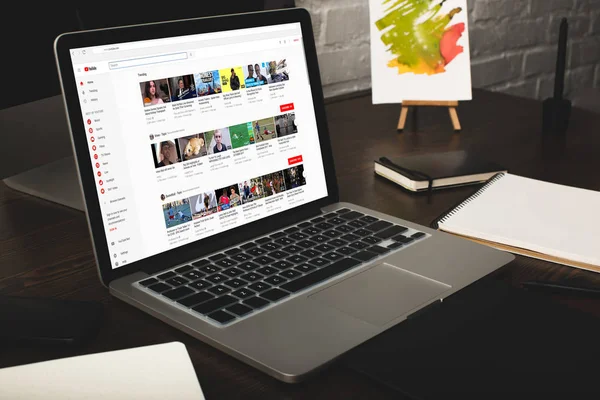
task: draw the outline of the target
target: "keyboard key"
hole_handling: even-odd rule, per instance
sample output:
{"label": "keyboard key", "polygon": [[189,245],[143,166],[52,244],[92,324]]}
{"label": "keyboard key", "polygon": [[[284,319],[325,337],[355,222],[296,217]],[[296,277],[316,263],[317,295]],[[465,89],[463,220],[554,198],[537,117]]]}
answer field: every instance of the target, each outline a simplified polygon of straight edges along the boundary
{"label": "keyboard key", "polygon": [[188,287],[183,286],[172,290],[167,291],[162,293],[162,295],[170,299],[174,300],[195,293],[194,290],[193,290]]}
{"label": "keyboard key", "polygon": [[360,236],[355,235],[351,234],[347,234],[340,237],[344,240],[350,242],[356,241],[360,239]]}
{"label": "keyboard key", "polygon": [[162,280],[166,280],[174,277],[178,275],[173,272],[169,271],[170,272],[167,272],[157,276],[157,278],[161,279]]}
{"label": "keyboard key", "polygon": [[334,218],[338,216],[336,213],[332,212],[332,213],[327,214],[322,217],[326,219]]}
{"label": "keyboard key", "polygon": [[238,254],[242,252],[242,249],[238,248],[233,248],[226,251],[225,252],[226,255],[232,256]]}
{"label": "keyboard key", "polygon": [[419,239],[422,238],[426,236],[426,234],[422,232],[418,232],[414,234],[411,237],[415,239]]}
{"label": "keyboard key", "polygon": [[340,259],[344,258],[344,256],[340,254],[333,252],[329,252],[331,253],[324,254],[322,257],[331,261],[336,261]]}
{"label": "keyboard key", "polygon": [[282,272],[280,275],[281,276],[288,279],[294,279],[302,275],[301,273],[297,271],[292,269],[288,269],[288,270]]}
{"label": "keyboard key", "polygon": [[158,283],[147,287],[149,289],[157,293],[160,293],[170,289],[172,289],[172,287],[163,283]]}
{"label": "keyboard key", "polygon": [[414,241],[415,239],[411,237],[407,237],[407,238],[400,239],[399,242],[403,244],[408,244]]}
{"label": "keyboard key", "polygon": [[175,268],[175,272],[180,273],[180,274],[184,273],[193,269],[193,267],[189,265],[185,265],[185,266],[180,267],[176,269]]}
{"label": "keyboard key", "polygon": [[306,273],[316,269],[316,267],[308,264],[301,264],[303,265],[296,266],[295,269],[301,272]]}
{"label": "keyboard key", "polygon": [[237,262],[227,258],[223,259],[222,259],[216,262],[216,264],[224,268],[228,268],[233,266],[237,264]]}
{"label": "keyboard key", "polygon": [[279,271],[271,267],[263,267],[258,269],[255,271],[265,276],[271,275],[276,273],[279,272]]}
{"label": "keyboard key", "polygon": [[231,293],[232,295],[237,297],[241,299],[244,299],[252,296],[256,294],[256,293],[246,288],[241,288],[243,289],[239,289]]}
{"label": "keyboard key", "polygon": [[223,271],[222,273],[230,277],[235,277],[240,275],[244,273],[244,271],[240,269],[234,267]]}
{"label": "keyboard key", "polygon": [[250,242],[240,246],[240,248],[244,250],[245,251],[257,246],[257,244],[253,242]]}
{"label": "keyboard key", "polygon": [[282,290],[275,288],[263,293],[259,296],[273,302],[285,297],[289,295],[290,294]]}
{"label": "keyboard key", "polygon": [[222,253],[218,253],[218,254],[213,255],[207,258],[212,261],[214,261],[213,262],[221,259],[226,257],[226,255]]}
{"label": "keyboard key", "polygon": [[194,265],[192,266],[201,267],[210,264],[210,261],[205,259],[203,259],[201,260],[196,261],[190,264]]}
{"label": "keyboard key", "polygon": [[349,258],[345,258],[328,266],[310,273],[285,284],[281,286],[285,290],[294,293],[344,272],[360,264],[359,261]]}
{"label": "keyboard key", "polygon": [[255,270],[255,269],[261,267],[257,264],[252,262],[246,262],[239,264],[237,267],[247,272]]}
{"label": "keyboard key", "polygon": [[206,265],[200,268],[201,271],[207,274],[211,274],[216,272],[220,270],[220,268],[215,266],[211,264],[212,265]]}
{"label": "keyboard key", "polygon": [[338,217],[334,218],[333,218],[327,221],[330,223],[336,225],[340,225],[345,223],[347,221]]}
{"label": "keyboard key", "polygon": [[274,241],[278,244],[283,245],[281,246],[286,246],[291,244],[295,242],[294,241],[288,237],[283,237],[276,240]]}
{"label": "keyboard key", "polygon": [[301,241],[296,243],[297,246],[308,249],[312,248],[317,245],[317,243],[310,240],[303,240]]}
{"label": "keyboard key", "polygon": [[285,236],[286,236],[286,233],[281,231],[279,232],[277,232],[270,235],[270,238],[275,239]]}
{"label": "keyboard key", "polygon": [[212,283],[202,280],[198,280],[188,285],[191,287],[198,290],[203,290],[213,285],[212,284]]}
{"label": "keyboard key", "polygon": [[252,272],[251,272],[244,275],[240,276],[240,278],[245,280],[249,282],[253,282],[262,279],[263,276],[260,274]]}
{"label": "keyboard key", "polygon": [[324,222],[323,222],[316,224],[315,227],[322,230],[328,230],[334,227],[334,225]]}
{"label": "keyboard key", "polygon": [[351,211],[351,212],[341,215],[340,218],[348,220],[353,220],[363,216],[365,215],[361,213],[356,211]]}
{"label": "keyboard key", "polygon": [[304,262],[308,260],[308,258],[302,256],[297,254],[296,254],[287,258],[288,261],[293,263],[295,264],[299,264]]}
{"label": "keyboard key", "polygon": [[310,222],[314,224],[317,224],[325,221],[325,218],[321,217],[316,217],[318,218],[311,219]]}
{"label": "keyboard key", "polygon": [[309,227],[305,229],[302,232],[312,236],[313,235],[317,234],[321,231],[318,229],[313,227]]}
{"label": "keyboard key", "polygon": [[205,274],[197,270],[193,270],[188,272],[187,272],[182,275],[183,277],[192,281],[203,278],[205,275]]}
{"label": "keyboard key", "polygon": [[235,316],[222,310],[220,310],[206,316],[222,324],[224,324],[236,318],[235,317]]}
{"label": "keyboard key", "polygon": [[276,260],[272,258],[267,256],[261,256],[254,259],[254,261],[260,265],[267,265],[275,261]]}
{"label": "keyboard key", "polygon": [[309,236],[309,235],[299,232],[298,232],[289,236],[289,238],[293,239],[298,241],[307,239]]}
{"label": "keyboard key", "polygon": [[277,261],[271,264],[271,267],[278,268],[276,269],[282,270],[293,267],[294,264],[293,264],[290,262],[283,260],[279,260],[281,261]]}
{"label": "keyboard key", "polygon": [[252,258],[250,255],[243,253],[241,253],[231,257],[234,261],[243,262],[251,259]]}
{"label": "keyboard key", "polygon": [[281,259],[288,257],[291,253],[292,252],[285,252],[280,250],[276,250],[268,254],[268,256],[276,260]]}
{"label": "keyboard key", "polygon": [[334,249],[334,247],[327,244],[321,244],[317,246],[316,245],[315,250],[322,252],[328,252]]}
{"label": "keyboard key", "polygon": [[329,241],[327,240],[331,240],[327,237],[322,235],[316,235],[312,237],[311,236],[311,241],[312,240],[318,243],[323,243]]}
{"label": "keyboard key", "polygon": [[256,247],[247,251],[247,253],[253,256],[257,257],[267,253],[268,251],[264,249]]}
{"label": "keyboard key", "polygon": [[160,282],[156,279],[154,278],[150,278],[143,281],[139,282],[139,284],[146,287],[148,286]]}
{"label": "keyboard key", "polygon": [[336,252],[348,256],[359,250],[348,247],[342,247],[337,249],[336,248]]}
{"label": "keyboard key", "polygon": [[272,239],[268,237],[264,237],[256,240],[254,241],[259,245],[263,245],[271,241]]}
{"label": "keyboard key", "polygon": [[330,230],[322,233],[322,235],[326,236],[330,238],[335,238],[340,236],[341,234],[342,236],[342,232],[341,232],[334,230]]}
{"label": "keyboard key", "polygon": [[402,233],[408,230],[408,228],[402,226],[396,225],[393,226],[388,228],[382,231],[375,234],[374,236],[384,239],[390,238],[400,233]]}
{"label": "keyboard key", "polygon": [[351,210],[347,208],[342,208],[344,209],[337,210],[338,215],[339,214],[343,214],[346,213],[351,212]]}
{"label": "keyboard key", "polygon": [[326,260],[322,258],[315,258],[308,261],[308,264],[310,264],[320,268],[320,267],[324,267],[322,266],[329,264],[329,261]]}
{"label": "keyboard key", "polygon": [[362,242],[355,242],[348,245],[351,247],[360,250],[365,249],[369,247],[370,247],[370,245],[366,243]]}
{"label": "keyboard key", "polygon": [[376,253],[380,255],[383,254],[387,253],[391,250],[387,248],[380,246],[376,245],[371,247],[370,247],[367,249],[368,251]]}
{"label": "keyboard key", "polygon": [[181,299],[177,300],[177,303],[187,307],[191,307],[214,298],[215,297],[211,294],[206,292],[201,292],[185,297]]}
{"label": "keyboard key", "polygon": [[321,253],[317,251],[310,249],[303,251],[300,254],[305,257],[310,258],[308,259],[313,258],[319,256]]}
{"label": "keyboard key", "polygon": [[339,247],[344,246],[348,244],[349,243],[345,241],[340,239],[336,239],[329,241],[328,244],[335,247]]}
{"label": "keyboard key", "polygon": [[236,298],[229,295],[223,295],[225,296],[218,297],[200,304],[191,309],[202,314],[208,314],[212,312],[227,306],[233,303],[237,303],[238,301]]}
{"label": "keyboard key", "polygon": [[237,278],[234,278],[224,283],[224,285],[228,286],[232,288],[238,288],[246,285],[248,283]]}
{"label": "keyboard key", "polygon": [[262,246],[261,247],[261,248],[269,251],[273,251],[279,249],[281,246],[275,243],[271,243],[273,242],[269,243],[268,243]]}
{"label": "keyboard key", "polygon": [[299,231],[299,228],[295,227],[292,227],[288,228],[282,231],[285,232],[287,234],[291,234]]}
{"label": "keyboard key", "polygon": [[352,232],[354,229],[355,228],[345,225],[339,225],[341,226],[337,226],[335,229],[339,231],[339,232],[346,233]]}
{"label": "keyboard key", "polygon": [[395,242],[391,244],[388,247],[388,248],[394,250],[392,249],[396,249],[403,246],[403,243],[397,242]]}
{"label": "keyboard key", "polygon": [[303,229],[308,227],[312,225],[310,222],[304,222],[297,225],[300,229]]}
{"label": "keyboard key", "polygon": [[373,236],[368,236],[370,237],[365,237],[361,240],[363,241],[370,244],[376,244],[381,242],[382,240]]}
{"label": "keyboard key", "polygon": [[358,235],[359,236],[364,237],[368,236],[372,234],[373,233],[365,229],[358,229],[353,232],[354,235]]}
{"label": "keyboard key", "polygon": [[379,220],[380,219],[370,216],[366,215],[368,216],[361,217],[360,220],[366,222],[370,224]]}
{"label": "keyboard key", "polygon": [[270,289],[272,286],[264,282],[256,282],[248,286],[248,288],[256,292],[261,292]]}
{"label": "keyboard key", "polygon": [[352,255],[353,258],[356,258],[362,261],[368,261],[378,256],[376,255],[378,254],[367,251],[361,251]]}
{"label": "keyboard key", "polygon": [[241,304],[238,303],[228,307],[224,310],[232,314],[239,316],[243,316],[251,312],[252,308],[245,305]]}
{"label": "keyboard key", "polygon": [[219,274],[215,274],[210,276],[209,276],[205,279],[208,281],[212,282],[213,284],[217,284],[222,282],[228,279],[226,276]]}
{"label": "keyboard key", "polygon": [[374,232],[378,232],[393,225],[393,224],[387,221],[379,220],[381,221],[376,222],[365,227],[365,229]]}
{"label": "keyboard key", "polygon": [[349,222],[348,225],[355,228],[362,228],[369,224],[366,223],[366,222],[358,220],[356,220]]}
{"label": "keyboard key", "polygon": [[174,287],[177,287],[185,284],[189,282],[188,280],[182,277],[176,276],[164,282]]}
{"label": "keyboard key", "polygon": [[269,304],[270,304],[270,302],[264,299],[257,297],[252,297],[243,301],[243,305],[244,304],[254,309],[259,309],[264,307]]}
{"label": "keyboard key", "polygon": [[283,283],[287,281],[288,280],[278,275],[274,275],[264,279],[265,282],[270,284],[276,286]]}
{"label": "keyboard key", "polygon": [[231,291],[231,289],[222,285],[218,285],[211,288],[207,289],[207,291],[217,296],[219,296],[230,291]]}

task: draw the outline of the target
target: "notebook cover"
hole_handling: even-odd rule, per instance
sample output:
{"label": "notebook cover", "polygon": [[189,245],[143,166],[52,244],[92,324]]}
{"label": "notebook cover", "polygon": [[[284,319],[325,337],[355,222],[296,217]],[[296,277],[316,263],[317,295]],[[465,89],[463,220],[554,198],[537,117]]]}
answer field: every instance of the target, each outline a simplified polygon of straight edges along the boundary
{"label": "notebook cover", "polygon": [[416,171],[429,176],[434,180],[461,176],[465,176],[504,171],[507,169],[495,163],[484,160],[470,153],[463,151],[451,151],[453,152],[431,153],[420,155],[393,157],[382,157],[375,162],[411,179],[417,181],[425,181],[420,177],[413,176],[409,171]]}
{"label": "notebook cover", "polygon": [[342,360],[345,365],[390,387],[407,397],[426,400],[451,398],[462,399],[491,399],[538,398],[549,399],[600,398],[600,386],[597,381],[600,358],[600,318],[567,307],[552,300],[545,293],[534,293],[512,287],[503,282],[484,280],[471,285],[418,316],[403,322],[349,352]]}

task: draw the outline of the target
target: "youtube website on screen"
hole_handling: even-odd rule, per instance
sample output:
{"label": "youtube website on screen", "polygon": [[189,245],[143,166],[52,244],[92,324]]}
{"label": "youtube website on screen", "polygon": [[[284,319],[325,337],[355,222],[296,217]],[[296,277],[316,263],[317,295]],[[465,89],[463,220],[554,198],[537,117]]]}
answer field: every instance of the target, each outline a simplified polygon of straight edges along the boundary
{"label": "youtube website on screen", "polygon": [[71,50],[85,127],[89,153],[113,269],[220,233],[242,229],[245,224],[259,220],[327,196],[326,181],[302,40],[300,24],[279,25]]}

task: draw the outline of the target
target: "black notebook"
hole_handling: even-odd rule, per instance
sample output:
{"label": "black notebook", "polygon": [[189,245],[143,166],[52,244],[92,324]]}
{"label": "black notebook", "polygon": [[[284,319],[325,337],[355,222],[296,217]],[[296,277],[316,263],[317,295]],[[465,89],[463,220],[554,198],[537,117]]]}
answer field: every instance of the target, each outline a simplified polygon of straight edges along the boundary
{"label": "black notebook", "polygon": [[465,151],[451,151],[453,152],[436,153],[419,155],[392,157],[382,157],[375,161],[375,173],[413,192],[479,183],[487,181],[497,173],[507,171],[507,169],[495,163],[485,160]]}
{"label": "black notebook", "polygon": [[347,353],[341,362],[352,369],[367,375],[376,381],[398,391],[400,398],[429,400],[438,399],[484,400],[495,399],[600,399],[600,386],[597,382],[600,359],[600,318],[587,314],[554,301],[547,294],[530,292],[495,281],[480,281],[451,296],[429,310],[390,329]]}

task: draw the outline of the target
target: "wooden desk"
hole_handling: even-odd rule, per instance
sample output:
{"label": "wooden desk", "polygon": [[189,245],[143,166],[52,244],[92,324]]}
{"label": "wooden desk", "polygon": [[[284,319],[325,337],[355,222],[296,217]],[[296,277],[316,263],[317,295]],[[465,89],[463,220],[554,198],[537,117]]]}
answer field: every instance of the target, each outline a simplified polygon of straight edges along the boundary
{"label": "wooden desk", "polygon": [[[541,140],[541,102],[476,90],[474,100],[458,107],[464,132],[457,134],[452,133],[445,110],[425,109],[420,112],[419,133],[411,132],[410,123],[403,134],[398,134],[395,129],[400,109],[398,105],[372,106],[369,94],[328,101],[327,109],[341,199],[415,222],[428,225],[434,218],[475,190],[471,187],[440,191],[431,196],[411,194],[376,176],[373,171],[373,160],[378,157],[462,149],[472,151],[508,167],[511,173],[600,191],[600,115],[574,109],[571,128],[565,140]],[[106,306],[106,322],[98,337],[90,344],[81,349],[0,348],[0,367],[4,367],[75,355],[174,341],[185,342],[191,356],[207,399],[255,398],[383,398],[398,399],[399,396],[355,373],[335,364],[310,381],[296,385],[283,384],[110,296],[98,279],[85,218],[82,213],[15,192],[0,183],[0,294],[52,297],[100,301]],[[572,282],[600,286],[600,274],[521,257],[485,279],[500,279],[516,284],[529,279],[566,280]],[[574,301],[565,298],[561,300],[600,316],[600,300]],[[565,204],[565,212],[577,204]]]}

